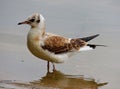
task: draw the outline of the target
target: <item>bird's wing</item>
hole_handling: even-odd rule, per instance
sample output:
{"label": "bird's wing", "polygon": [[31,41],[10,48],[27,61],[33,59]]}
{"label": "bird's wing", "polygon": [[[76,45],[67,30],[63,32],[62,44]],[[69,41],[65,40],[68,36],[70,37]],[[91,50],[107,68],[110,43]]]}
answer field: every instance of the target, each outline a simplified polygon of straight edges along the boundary
{"label": "bird's wing", "polygon": [[98,35],[99,37],[99,34],[95,34],[97,35],[94,35],[86,37],[80,38],[80,39],[85,41],[86,42],[87,42],[97,37]]}
{"label": "bird's wing", "polygon": [[78,39],[68,39],[61,36],[53,35],[52,36],[48,36],[43,42],[43,45],[40,46],[45,50],[47,50],[56,54],[59,54],[67,52],[75,51],[80,49],[80,47],[82,47],[86,45],[86,42],[82,40]]}

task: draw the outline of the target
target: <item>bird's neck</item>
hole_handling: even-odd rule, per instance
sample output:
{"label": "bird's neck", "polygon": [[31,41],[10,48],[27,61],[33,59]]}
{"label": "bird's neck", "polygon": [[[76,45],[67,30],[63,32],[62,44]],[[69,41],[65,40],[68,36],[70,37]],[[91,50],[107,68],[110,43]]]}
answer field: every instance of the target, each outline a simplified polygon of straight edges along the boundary
{"label": "bird's neck", "polygon": [[37,26],[33,27],[30,28],[33,30],[39,32],[38,34],[42,36],[44,36],[46,27],[45,22],[46,21],[41,21]]}

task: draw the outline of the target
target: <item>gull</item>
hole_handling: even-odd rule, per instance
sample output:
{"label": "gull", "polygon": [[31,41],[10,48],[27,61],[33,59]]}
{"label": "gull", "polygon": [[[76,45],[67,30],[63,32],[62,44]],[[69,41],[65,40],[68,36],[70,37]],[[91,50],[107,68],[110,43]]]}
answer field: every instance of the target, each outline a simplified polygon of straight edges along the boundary
{"label": "gull", "polygon": [[28,17],[28,19],[22,22],[18,23],[18,25],[27,24],[31,26],[31,28],[28,33],[27,38],[27,46],[31,53],[35,56],[39,58],[47,61],[47,69],[49,72],[49,65],[50,67],[49,63],[50,61],[53,65],[53,70],[55,70],[55,66],[54,63],[62,63],[66,60],[68,59],[75,54],[80,52],[83,51],[92,50],[96,48],[96,46],[106,46],[104,45],[99,45],[86,43],[89,41],[98,36],[100,35],[98,34],[87,37],[79,38],[67,38],[56,34],[48,33],[46,31],[45,18],[41,15],[43,14],[35,13],[34,14]]}

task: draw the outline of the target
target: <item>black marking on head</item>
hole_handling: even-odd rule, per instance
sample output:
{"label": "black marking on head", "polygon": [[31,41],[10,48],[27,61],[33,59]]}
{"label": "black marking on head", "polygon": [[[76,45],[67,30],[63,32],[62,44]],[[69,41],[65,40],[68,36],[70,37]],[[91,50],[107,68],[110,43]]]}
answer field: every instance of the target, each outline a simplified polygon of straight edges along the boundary
{"label": "black marking on head", "polygon": [[41,21],[39,20],[35,21],[38,23]]}
{"label": "black marking on head", "polygon": [[38,15],[38,20],[35,22],[40,23],[40,15]]}
{"label": "black marking on head", "polygon": [[35,19],[31,19],[28,21],[33,22],[35,21]]}

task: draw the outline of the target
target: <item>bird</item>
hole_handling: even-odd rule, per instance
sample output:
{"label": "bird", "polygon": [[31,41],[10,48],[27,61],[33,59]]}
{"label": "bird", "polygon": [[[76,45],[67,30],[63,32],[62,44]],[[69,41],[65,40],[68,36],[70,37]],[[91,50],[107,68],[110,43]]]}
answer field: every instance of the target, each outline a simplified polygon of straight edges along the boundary
{"label": "bird", "polygon": [[80,38],[69,38],[59,35],[51,33],[46,32],[46,23],[45,19],[42,14],[37,13],[33,13],[35,14],[30,15],[26,20],[18,23],[18,25],[20,25],[25,24],[30,25],[31,28],[30,29],[27,36],[27,46],[30,52],[35,56],[43,60],[47,61],[47,71],[49,71],[50,67],[50,61],[53,65],[53,70],[55,70],[55,65],[53,64],[57,63],[61,63],[66,62],[64,61],[68,59],[75,54],[80,52],[83,51],[92,50],[96,48],[98,46],[104,46],[106,45],[102,45],[90,44],[87,42],[99,36],[99,34],[94,35],[86,37]]}

